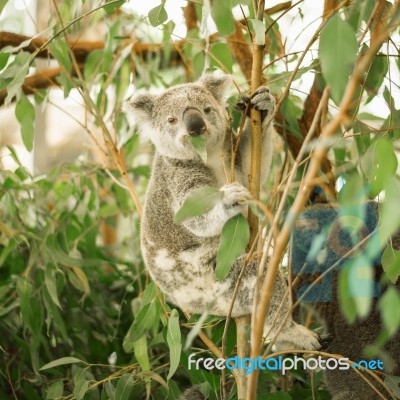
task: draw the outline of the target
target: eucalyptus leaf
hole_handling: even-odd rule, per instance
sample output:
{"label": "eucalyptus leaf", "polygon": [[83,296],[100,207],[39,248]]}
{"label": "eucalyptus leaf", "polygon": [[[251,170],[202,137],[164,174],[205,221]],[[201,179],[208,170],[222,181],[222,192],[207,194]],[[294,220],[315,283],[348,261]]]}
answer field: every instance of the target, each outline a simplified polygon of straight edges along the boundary
{"label": "eucalyptus leaf", "polygon": [[385,138],[380,138],[372,143],[364,156],[362,157],[361,164],[362,169],[366,176],[370,186],[370,193],[371,197],[375,197],[384,189],[388,182],[396,173],[398,163],[392,142]]}
{"label": "eucalyptus leaf", "polygon": [[400,226],[400,209],[399,204],[400,188],[400,184],[396,177],[387,182],[385,189],[385,200],[382,204],[380,211],[380,236],[382,243],[386,244],[392,234],[396,232]]}
{"label": "eucalyptus leaf", "polygon": [[200,135],[196,136],[188,136],[188,140],[196,151],[203,161],[205,164],[207,161],[207,155],[206,144],[204,135]]}
{"label": "eucalyptus leaf", "polygon": [[357,314],[356,305],[350,291],[349,285],[349,281],[350,269],[348,265],[340,272],[339,277],[338,287],[339,291],[338,295],[340,306],[340,310],[341,309],[347,321],[351,323],[355,321]]}
{"label": "eucalyptus leaf", "polygon": [[35,111],[34,107],[25,95],[16,103],[15,113],[16,117],[19,122],[21,126],[21,131],[23,142],[27,150],[30,152],[33,148],[34,130]]}
{"label": "eucalyptus leaf", "polygon": [[400,325],[400,292],[394,286],[390,286],[383,295],[379,301],[379,307],[381,314],[384,326],[389,336],[391,336],[399,329]]}
{"label": "eucalyptus leaf", "polygon": [[8,1],[9,0],[0,0],[0,14],[1,14]]}
{"label": "eucalyptus leaf", "polygon": [[378,54],[373,60],[366,79],[365,82],[365,87],[369,95],[373,98],[373,96],[377,95],[378,91],[381,86],[386,75],[388,70],[388,65],[387,56],[384,54]]}
{"label": "eucalyptus leaf", "polygon": [[148,16],[150,22],[153,27],[160,25],[165,22],[168,18],[168,15],[164,7],[165,3],[165,0],[163,0],[160,5],[156,7],[149,11]]}
{"label": "eucalyptus leaf", "polygon": [[201,187],[193,190],[190,194],[185,200],[183,204],[176,214],[174,220],[174,222],[178,224],[187,219],[196,216],[200,215],[212,209],[223,197],[223,193],[216,188],[212,187]]}
{"label": "eucalyptus leaf", "polygon": [[251,22],[255,35],[254,40],[257,45],[262,46],[265,44],[265,33],[266,29],[264,23],[261,21],[257,19],[250,19],[249,21]]}
{"label": "eucalyptus leaf", "polygon": [[179,323],[179,316],[177,310],[173,309],[171,313],[168,321],[167,342],[169,347],[170,361],[170,367],[167,379],[169,380],[175,373],[179,365],[182,346],[181,339],[181,333]]}
{"label": "eucalyptus leaf", "polygon": [[63,39],[59,39],[57,40],[52,42],[50,46],[53,55],[60,64],[64,67],[66,72],[69,73],[71,70],[72,66],[72,62],[69,53],[69,51],[67,43]]}
{"label": "eucalyptus leaf", "polygon": [[157,310],[155,302],[150,303],[145,305],[139,312],[134,321],[129,329],[127,334],[124,340],[123,345],[125,351],[130,351],[132,344],[136,341],[142,337],[153,325],[156,319],[157,315]]}
{"label": "eucalyptus leaf", "polygon": [[59,301],[57,290],[56,273],[55,268],[50,266],[47,266],[45,273],[45,284],[51,299],[60,309],[62,309],[61,305]]}
{"label": "eucalyptus leaf", "polygon": [[[146,336],[142,336],[141,338],[134,342],[133,343],[133,348],[136,359],[140,366],[143,372],[144,371],[150,371],[150,364],[148,352],[148,347],[147,340]],[[149,395],[150,392],[150,387],[151,383],[149,378],[146,377],[145,380],[146,386],[146,390]]]}
{"label": "eucalyptus leaf", "polygon": [[52,400],[62,397],[64,389],[64,384],[62,380],[58,380],[58,381],[53,382],[49,387],[47,391],[46,398],[46,400]]}
{"label": "eucalyptus leaf", "polygon": [[[10,53],[6,52],[0,52],[0,71],[6,66],[10,56]],[[1,11],[1,5],[0,6],[0,13]],[[1,4],[1,0],[0,3]]]}
{"label": "eucalyptus leaf", "polygon": [[243,254],[249,241],[250,235],[249,226],[247,220],[242,214],[238,214],[226,222],[222,230],[219,247],[217,252],[216,277],[219,280],[223,280],[228,274],[232,266],[238,257]]}
{"label": "eucalyptus leaf", "polygon": [[83,361],[75,357],[63,357],[46,364],[40,368],[41,371],[44,370],[50,369],[58,366],[77,363],[82,363]]}
{"label": "eucalyptus leaf", "polygon": [[131,395],[133,390],[133,384],[134,386],[132,375],[130,374],[123,374],[119,380],[118,381],[116,388],[115,395],[115,399],[122,400],[127,400],[131,399]]}
{"label": "eucalyptus leaf", "polygon": [[392,248],[393,247],[389,244],[386,248],[382,256],[382,266],[385,273],[392,283],[395,284],[400,276],[400,251]]}
{"label": "eucalyptus leaf", "polygon": [[358,48],[356,36],[350,24],[342,19],[339,14],[335,14],[328,22],[321,34],[319,46],[319,53],[323,77],[330,86],[332,99],[339,105],[344,93],[349,77],[353,70]]}
{"label": "eucalyptus leaf", "polygon": [[398,376],[385,375],[385,379],[384,381],[385,385],[389,387],[393,392],[393,394],[397,397],[395,398],[400,398],[400,377]]}
{"label": "eucalyptus leaf", "polygon": [[82,400],[84,397],[89,388],[89,381],[83,377],[76,382],[73,393],[76,400]]}
{"label": "eucalyptus leaf", "polygon": [[228,36],[232,35],[235,30],[235,26],[232,13],[232,8],[230,0],[225,0],[223,1],[213,1],[211,4],[211,14],[220,34],[224,36]]}

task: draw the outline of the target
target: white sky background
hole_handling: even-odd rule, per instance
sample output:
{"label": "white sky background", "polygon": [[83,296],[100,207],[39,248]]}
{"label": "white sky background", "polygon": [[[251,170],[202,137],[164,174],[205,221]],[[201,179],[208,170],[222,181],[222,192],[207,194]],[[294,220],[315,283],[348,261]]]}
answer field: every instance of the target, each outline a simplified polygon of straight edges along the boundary
{"label": "white sky background", "polygon": [[[321,17],[324,0],[304,0],[299,6],[286,13],[279,21],[279,27],[285,43],[287,53],[303,50],[321,21],[319,17]],[[36,33],[32,17],[35,13],[36,5],[36,0],[9,0],[8,4],[0,17],[0,30],[5,30],[32,35]],[[173,40],[178,40],[186,36],[186,29],[181,8],[187,5],[187,1],[181,0],[167,0],[165,6],[169,18],[176,23]],[[134,12],[146,18],[149,11],[160,4],[160,0],[131,0],[122,7],[127,12]],[[304,98],[313,80],[314,74],[310,72],[305,74],[292,84],[292,88],[297,96]],[[383,99],[382,94],[373,100],[360,111],[370,112],[385,118],[388,114],[389,110]],[[396,103],[396,107],[400,108],[400,80],[399,71],[395,65],[395,57],[390,58],[393,67],[391,71],[391,77],[395,84],[392,87],[392,93]],[[154,28],[149,25],[148,31],[149,41],[157,41],[157,30],[159,30],[159,38],[162,38],[162,26]],[[312,56],[316,52],[309,52],[301,66],[307,66],[312,60]],[[266,8],[271,7],[282,2],[284,0],[266,0]],[[209,34],[215,32],[215,26],[212,21],[208,24]],[[400,44],[399,35],[395,34],[394,39],[398,47]],[[59,136],[58,130],[49,130],[52,135]],[[392,54],[396,54],[396,50],[392,46],[389,50]],[[241,19],[241,13],[238,8],[238,14],[234,16]],[[318,43],[314,43],[312,49],[318,49]],[[299,7],[301,7],[303,18],[298,13]],[[51,137],[51,141],[57,141],[57,137]],[[295,63],[292,63],[289,68],[293,70]],[[276,18],[279,14],[275,14],[272,18]],[[284,66],[283,62],[279,65]]]}

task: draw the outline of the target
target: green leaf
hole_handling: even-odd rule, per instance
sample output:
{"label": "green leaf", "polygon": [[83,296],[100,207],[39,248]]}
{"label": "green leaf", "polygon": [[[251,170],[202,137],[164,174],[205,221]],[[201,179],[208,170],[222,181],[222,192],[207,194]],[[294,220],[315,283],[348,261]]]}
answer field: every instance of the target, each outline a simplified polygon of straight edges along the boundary
{"label": "green leaf", "polygon": [[8,1],[9,0],[0,0],[0,14],[1,14]]}
{"label": "green leaf", "polygon": [[125,0],[115,1],[116,0],[112,1],[108,0],[107,3],[111,3],[109,5],[105,5],[104,8],[104,9],[107,14],[111,14],[113,13],[125,3]]}
{"label": "green leaf", "polygon": [[134,383],[131,374],[123,374],[119,380],[117,386],[116,385],[115,399],[122,400],[129,400],[133,390]]}
{"label": "green leaf", "polygon": [[13,61],[1,72],[0,77],[0,86],[2,86],[2,81],[7,84],[4,88],[8,89],[7,90],[7,96],[4,102],[7,106],[14,97],[18,94],[22,93],[21,86],[23,83],[26,76],[28,75],[31,58],[31,54],[24,52],[19,52],[15,57]]}
{"label": "green leaf", "polygon": [[365,87],[370,97],[371,96],[375,96],[378,92],[379,89],[383,82],[388,70],[387,56],[383,54],[378,54],[373,60],[366,79],[365,83]]}
{"label": "green leaf", "polygon": [[143,372],[144,371],[149,371],[150,369],[150,364],[148,354],[148,349],[147,340],[145,336],[142,336],[141,338],[134,342],[133,343],[133,347],[135,356]]}
{"label": "green leaf", "polygon": [[[4,52],[0,52],[0,70],[1,70],[6,66],[10,56],[10,53]],[[1,0],[0,2],[0,13],[1,11]]]}
{"label": "green leaf", "polygon": [[348,284],[349,294],[352,298],[354,303],[356,312],[359,317],[364,318],[368,315],[371,309],[373,292],[374,288],[373,283],[373,269],[367,257],[361,255],[350,260],[350,265],[348,279]]}
{"label": "green leaf", "polygon": [[66,44],[65,40],[59,39],[57,40],[52,42],[50,47],[52,53],[54,57],[64,68],[67,73],[70,73],[72,66],[71,58],[70,58],[68,45]]}
{"label": "green leaf", "polygon": [[178,224],[185,220],[185,219],[200,215],[212,209],[223,197],[223,193],[216,188],[212,187],[201,187],[203,188],[194,189],[191,193],[186,199],[181,207],[176,214],[174,220],[175,223]]}
{"label": "green leaf", "polygon": [[115,390],[116,390],[111,381],[107,381],[104,386],[106,392],[108,397],[112,400],[115,399]]}
{"label": "green leaf", "polygon": [[390,243],[386,248],[382,256],[382,266],[385,273],[393,284],[395,284],[400,275],[400,251],[393,249]]}
{"label": "green leaf", "polygon": [[165,22],[168,18],[167,12],[166,11],[164,7],[165,3],[165,0],[163,0],[160,5],[156,7],[149,11],[148,16],[150,22],[153,27],[160,25]]}
{"label": "green leaf", "polygon": [[53,383],[48,387],[46,396],[46,400],[53,400],[58,398],[62,396],[64,391],[64,384],[62,380],[60,380]]}
{"label": "green leaf", "polygon": [[319,46],[319,53],[323,77],[330,86],[332,98],[338,106],[342,98],[350,75],[353,69],[358,47],[355,33],[350,25],[346,21],[342,20],[340,15],[336,14],[328,21],[321,34]]}
{"label": "green leaf", "polygon": [[58,366],[70,364],[79,363],[83,362],[83,361],[75,357],[63,357],[46,364],[39,369],[41,370],[45,370],[53,368]]}
{"label": "green leaf", "polygon": [[400,209],[399,205],[400,199],[400,186],[399,181],[395,178],[394,178],[387,182],[385,189],[385,199],[380,209],[380,228],[379,232],[381,241],[382,244],[386,244],[390,237],[397,231],[400,226]]}
{"label": "green leaf", "polygon": [[197,136],[188,136],[188,139],[191,144],[195,150],[201,158],[206,165],[207,159],[207,155],[206,144],[204,135],[199,135]]}
{"label": "green leaf", "polygon": [[[139,340],[133,342],[133,348],[136,359],[140,366],[142,370],[142,371],[147,372],[145,371],[150,371],[150,363],[148,353],[148,347],[147,340],[146,336],[142,336]],[[145,378],[146,388],[147,393],[150,393],[151,387],[151,383],[149,378]]]}
{"label": "green leaf", "polygon": [[167,379],[169,380],[174,374],[178,367],[180,362],[180,358],[182,346],[181,339],[181,333],[179,323],[179,317],[178,313],[175,308],[171,313],[168,321],[167,342],[169,347],[170,359],[170,367]]}
{"label": "green leaf", "polygon": [[28,97],[24,96],[16,103],[15,115],[21,126],[21,131],[23,142],[27,150],[30,152],[33,148],[34,130],[35,111],[34,107],[27,98]]}
{"label": "green leaf", "polygon": [[250,233],[248,223],[246,219],[242,214],[238,214],[226,222],[222,230],[220,242],[217,254],[216,277],[219,280],[224,279],[228,274],[231,267],[238,257],[244,253],[250,237]]}
{"label": "green leaf", "polygon": [[348,265],[339,273],[339,278],[338,287],[339,291],[338,295],[342,313],[345,317],[348,322],[351,323],[355,321],[357,315],[355,303],[350,291],[349,285],[349,281],[350,269]]}
{"label": "green leaf", "polygon": [[379,302],[379,307],[381,314],[384,326],[386,329],[389,336],[392,336],[398,329],[400,325],[400,293],[395,287],[391,286],[386,291],[380,299]]}
{"label": "green leaf", "polygon": [[398,139],[400,138],[400,109],[396,109],[395,105],[396,103],[392,95],[391,90],[386,85],[383,92],[383,96],[389,108],[389,114],[382,127],[388,129],[391,137]]}
{"label": "green leaf", "polygon": [[53,268],[49,266],[47,266],[45,273],[45,285],[52,301],[61,309],[62,309],[61,305],[58,298],[56,279],[56,273],[55,268]]}
{"label": "green leaf", "polygon": [[361,163],[361,167],[366,176],[370,186],[370,193],[371,197],[375,197],[384,189],[388,182],[396,173],[398,164],[397,159],[392,142],[386,138],[381,138],[372,143],[366,153],[362,158]]}
{"label": "green leaf", "polygon": [[297,138],[303,138],[298,124],[298,120],[301,116],[302,111],[298,105],[292,100],[291,96],[287,96],[284,101],[282,105],[282,114],[284,115],[285,119],[288,123],[287,129]]}
{"label": "green leaf", "polygon": [[20,307],[22,316],[25,323],[32,333],[38,336],[42,333],[41,332],[43,321],[43,315],[42,306],[39,296],[35,296],[31,282],[28,280],[23,278],[19,278],[17,282],[17,292],[19,297],[20,303]]}
{"label": "green leaf", "polygon": [[224,71],[224,72],[228,71],[229,73],[233,73],[233,66],[234,62],[231,53],[227,44],[223,43],[217,43],[212,46],[210,50],[211,58],[211,66],[213,66]]}
{"label": "green leaf", "polygon": [[261,21],[257,19],[250,19],[249,21],[251,22],[255,36],[254,40],[257,45],[262,46],[265,44],[265,33],[266,29],[264,23]]}
{"label": "green leaf", "polygon": [[96,73],[98,71],[101,64],[103,62],[104,50],[100,49],[96,49],[98,50],[91,51],[87,57],[85,61],[84,68],[84,76],[86,81],[91,82],[95,80],[96,78],[101,76],[102,75],[97,76]]}
{"label": "green leaf", "polygon": [[211,5],[211,14],[220,34],[224,36],[229,36],[233,34],[235,30],[235,26],[232,14],[232,6],[230,0],[225,0],[223,1],[213,1]]}
{"label": "green leaf", "polygon": [[76,400],[82,400],[84,397],[89,388],[89,381],[88,381],[84,378],[80,378],[82,379],[79,379],[74,388],[73,393],[75,397]]}
{"label": "green leaf", "polygon": [[393,394],[397,397],[395,398],[400,398],[400,377],[398,376],[385,375],[385,379],[384,381],[385,385],[389,387],[393,392]]}
{"label": "green leaf", "polygon": [[124,340],[123,345],[125,351],[130,351],[132,344],[143,336],[153,325],[157,317],[157,310],[155,302],[150,303],[145,305],[139,312],[128,331],[128,332]]}

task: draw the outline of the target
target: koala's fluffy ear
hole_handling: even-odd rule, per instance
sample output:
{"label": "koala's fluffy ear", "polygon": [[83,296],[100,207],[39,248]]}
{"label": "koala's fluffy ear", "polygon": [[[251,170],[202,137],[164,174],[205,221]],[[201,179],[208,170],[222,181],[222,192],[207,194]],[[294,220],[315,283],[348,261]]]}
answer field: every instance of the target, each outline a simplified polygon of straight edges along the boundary
{"label": "koala's fluffy ear", "polygon": [[230,75],[216,76],[212,74],[202,76],[197,83],[205,87],[221,104],[225,105],[225,102],[229,86],[232,84],[232,78]]}
{"label": "koala's fluffy ear", "polygon": [[135,96],[131,99],[124,103],[123,109],[126,113],[128,117],[129,122],[134,123],[140,127],[145,123],[151,121],[154,106],[155,96],[148,93],[143,93]]}

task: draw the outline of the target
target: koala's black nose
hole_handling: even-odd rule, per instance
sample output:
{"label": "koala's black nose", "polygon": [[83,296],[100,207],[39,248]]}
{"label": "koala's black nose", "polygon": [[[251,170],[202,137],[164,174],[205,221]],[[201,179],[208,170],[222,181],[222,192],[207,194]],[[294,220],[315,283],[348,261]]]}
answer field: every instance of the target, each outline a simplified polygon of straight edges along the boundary
{"label": "koala's black nose", "polygon": [[198,110],[192,109],[188,109],[184,114],[183,120],[189,134],[189,135],[193,136],[197,136],[205,132],[206,128],[206,126],[201,114]]}

